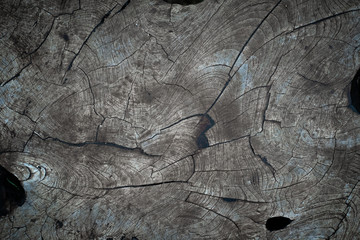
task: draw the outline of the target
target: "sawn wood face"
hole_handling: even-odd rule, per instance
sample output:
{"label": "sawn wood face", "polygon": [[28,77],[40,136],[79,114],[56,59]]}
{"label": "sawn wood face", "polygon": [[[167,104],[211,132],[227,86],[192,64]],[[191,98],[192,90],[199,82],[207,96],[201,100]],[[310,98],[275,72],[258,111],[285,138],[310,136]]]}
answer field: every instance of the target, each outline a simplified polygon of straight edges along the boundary
{"label": "sawn wood face", "polygon": [[26,193],[26,201],[0,219],[0,239],[348,239],[359,239],[360,223],[357,211],[360,203],[360,116],[355,107],[360,98],[353,80],[360,68],[360,3],[356,0],[295,1],[291,0],[248,1],[237,0],[172,1],[154,0],[103,1],[83,0],[41,1],[1,0],[0,5],[0,70],[0,165],[19,179]]}

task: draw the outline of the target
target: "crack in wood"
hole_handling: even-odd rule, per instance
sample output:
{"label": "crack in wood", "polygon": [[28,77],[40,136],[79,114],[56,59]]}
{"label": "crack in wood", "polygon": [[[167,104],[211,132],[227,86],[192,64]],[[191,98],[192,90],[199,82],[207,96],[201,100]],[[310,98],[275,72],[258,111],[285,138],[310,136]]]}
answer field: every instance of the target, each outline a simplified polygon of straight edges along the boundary
{"label": "crack in wood", "polygon": [[324,21],[341,16],[346,14],[355,12],[360,11],[360,9],[352,9],[354,10],[350,10],[338,13],[324,18],[319,19],[309,23],[299,26],[294,28],[293,31],[294,31],[313,25],[315,25]]}
{"label": "crack in wood", "polygon": [[276,174],[275,176],[276,171],[274,167],[270,164],[265,156],[261,156],[261,155],[256,153],[255,150],[252,145],[251,140],[251,136],[249,136],[249,145],[251,150],[254,155],[255,156],[259,158],[271,171],[275,180],[276,181],[277,181],[276,178]]}
{"label": "crack in wood", "polygon": [[351,206],[351,199],[353,192],[359,183],[360,181],[360,179],[354,186],[351,191],[347,198],[346,197],[345,205],[346,203],[346,207],[343,212],[343,216],[342,218],[337,225],[336,228],[333,233],[326,238],[328,240],[329,240],[334,236],[335,236],[338,231],[348,215],[352,207]]}
{"label": "crack in wood", "polygon": [[7,84],[20,76],[23,70],[27,68],[27,67],[31,65],[32,62],[30,60],[30,62],[17,72],[14,76],[7,80],[3,82],[0,86],[1,87],[3,87]]}
{"label": "crack in wood", "polygon": [[99,188],[94,188],[92,189],[101,190],[113,190],[129,188],[139,188],[150,187],[162,185],[168,184],[179,183],[184,183],[188,184],[188,181],[162,181],[164,182],[147,183],[149,184],[127,185],[111,187]]}
{"label": "crack in wood", "polygon": [[233,78],[235,74],[235,72],[232,76],[231,73],[237,62],[243,52],[245,48],[249,43],[257,31],[265,21],[275,9],[281,2],[283,0],[279,0],[275,5],[267,14],[256,27],[244,44],[240,50],[231,67],[228,74],[228,79],[218,95],[211,105],[206,111],[205,114],[207,114],[213,107],[219,99],[229,84]]}
{"label": "crack in wood", "polygon": [[113,15],[115,15],[123,11],[124,9],[125,11],[125,9],[129,4],[131,1],[132,0],[127,0],[117,12],[115,12],[115,14]]}
{"label": "crack in wood", "polygon": [[[117,7],[117,4],[103,16],[100,21],[92,30],[86,38],[75,55],[70,62],[66,71],[66,72],[70,71],[75,60],[78,56],[83,48],[85,46],[92,35],[96,30],[98,28],[104,23],[105,19],[109,17],[110,16],[112,11]],[[127,0],[123,6],[122,6],[120,10],[115,13],[116,14],[117,14],[122,11],[127,7],[130,2],[130,0]]]}
{"label": "crack in wood", "polygon": [[119,149],[133,151],[137,151],[142,154],[151,157],[161,157],[161,155],[155,155],[146,153],[143,149],[139,147],[133,148],[126,147],[112,142],[90,141],[83,142],[77,143],[68,142],[57,138],[51,137],[47,137],[43,138],[38,134],[35,132],[34,132],[37,137],[44,141],[51,140],[55,142],[58,142],[69,146],[76,147],[82,147],[90,145],[102,146],[118,148]]}
{"label": "crack in wood", "polygon": [[186,202],[194,205],[204,209],[215,214],[216,215],[217,215],[231,222],[236,228],[239,232],[241,232],[240,228],[236,222],[229,217],[226,216],[214,210],[201,205],[200,204],[189,201],[189,199],[188,199],[190,195],[189,195],[187,199],[184,201]]}

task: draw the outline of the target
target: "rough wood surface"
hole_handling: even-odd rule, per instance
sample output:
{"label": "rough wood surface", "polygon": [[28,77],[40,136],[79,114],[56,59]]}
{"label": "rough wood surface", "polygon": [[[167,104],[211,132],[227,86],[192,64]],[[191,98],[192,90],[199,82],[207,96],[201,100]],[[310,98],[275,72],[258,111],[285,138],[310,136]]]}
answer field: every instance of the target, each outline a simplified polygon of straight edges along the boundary
{"label": "rough wood surface", "polygon": [[[305,239],[360,239],[360,218],[357,211],[360,203],[360,116],[348,107],[348,94],[352,79],[360,66],[360,2],[356,0],[270,0],[266,1],[206,0],[194,5],[171,4],[162,0],[101,1],[85,0],[38,1],[34,0],[0,0],[0,15],[1,72],[0,79],[0,164],[21,180],[27,195],[26,202],[7,216],[0,218],[0,239]],[[265,224],[268,218],[282,215],[293,220],[286,228],[276,231],[267,231]]]}

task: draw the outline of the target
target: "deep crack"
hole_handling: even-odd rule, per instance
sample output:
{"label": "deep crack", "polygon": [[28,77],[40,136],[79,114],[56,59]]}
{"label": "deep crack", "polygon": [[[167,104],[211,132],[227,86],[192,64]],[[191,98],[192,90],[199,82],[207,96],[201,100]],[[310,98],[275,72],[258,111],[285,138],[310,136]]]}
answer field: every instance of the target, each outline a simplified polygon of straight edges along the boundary
{"label": "deep crack", "polygon": [[[69,64],[66,72],[71,70],[72,67],[75,60],[82,50],[83,48],[86,44],[92,35],[97,29],[98,28],[104,23],[105,19],[109,17],[110,16],[112,11],[118,6],[116,5],[104,15],[101,20],[92,30],[80,47],[78,51],[70,62]],[[130,2],[130,0],[128,0],[121,8],[120,10],[115,13],[116,14],[122,11],[127,7]]]}
{"label": "deep crack", "polygon": [[245,43],[240,50],[231,67],[228,74],[228,79],[225,84],[224,86],[214,101],[204,114],[206,114],[210,111],[217,102],[222,95],[225,90],[231,81],[233,77],[236,74],[231,75],[231,73],[237,62],[243,52],[245,48],[251,40],[257,31],[260,27],[275,9],[280,3],[283,0],[279,0],[275,5],[262,20],[257,26]]}

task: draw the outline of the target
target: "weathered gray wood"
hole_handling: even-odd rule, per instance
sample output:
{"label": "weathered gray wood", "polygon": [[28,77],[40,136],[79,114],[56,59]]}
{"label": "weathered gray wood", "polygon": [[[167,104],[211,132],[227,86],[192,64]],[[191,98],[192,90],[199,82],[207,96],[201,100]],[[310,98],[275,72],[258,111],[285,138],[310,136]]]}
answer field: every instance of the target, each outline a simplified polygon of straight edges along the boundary
{"label": "weathered gray wood", "polygon": [[[207,0],[194,5],[170,4],[162,0],[101,1],[83,0],[41,1],[1,0],[1,10],[0,140],[0,164],[16,175],[22,182],[27,194],[26,203],[7,216],[0,218],[0,239],[166,239],[360,239],[360,228],[357,210],[360,203],[360,115],[348,108],[348,93],[351,80],[360,67],[360,4],[358,0],[305,1],[275,0],[267,1]],[[293,220],[285,229],[269,232],[265,226],[267,219],[281,215]]]}

